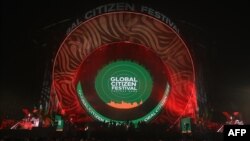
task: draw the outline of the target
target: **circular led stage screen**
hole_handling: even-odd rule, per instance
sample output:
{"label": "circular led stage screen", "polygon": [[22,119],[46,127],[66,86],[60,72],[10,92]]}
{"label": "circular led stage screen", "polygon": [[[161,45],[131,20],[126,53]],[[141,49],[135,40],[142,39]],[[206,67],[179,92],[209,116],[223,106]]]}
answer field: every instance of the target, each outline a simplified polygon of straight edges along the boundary
{"label": "circular led stage screen", "polygon": [[[82,63],[78,73],[79,81],[77,87],[77,92],[84,108],[95,118],[102,121],[128,121],[138,122],[152,119],[159,113],[165,102],[169,92],[169,85],[167,75],[167,69],[162,61],[150,48],[140,45],[128,42],[119,42],[117,43],[112,43],[98,48],[91,53]],[[141,55],[145,55],[148,59],[141,57]]]}
{"label": "circular led stage screen", "polygon": [[195,74],[192,60],[189,51],[185,44],[176,32],[171,27],[155,18],[144,14],[131,12],[113,12],[100,15],[82,23],[71,32],[65,39],[60,47],[54,60],[52,94],[52,98],[51,105],[53,109],[65,110],[66,115],[77,115],[78,119],[89,121],[93,119],[105,122],[108,121],[132,121],[135,123],[141,121],[147,122],[152,120],[162,122],[175,123],[180,117],[193,113],[192,109],[195,109],[195,102],[193,101],[196,97],[195,88]]}

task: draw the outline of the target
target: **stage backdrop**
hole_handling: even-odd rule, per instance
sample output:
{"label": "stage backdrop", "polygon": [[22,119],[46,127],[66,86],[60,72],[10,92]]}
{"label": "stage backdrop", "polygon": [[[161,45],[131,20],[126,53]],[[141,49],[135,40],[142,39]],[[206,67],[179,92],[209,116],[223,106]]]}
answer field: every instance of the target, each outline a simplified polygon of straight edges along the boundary
{"label": "stage backdrop", "polygon": [[87,122],[97,120],[104,122],[113,121],[132,121],[136,123],[140,121],[175,124],[182,116],[195,118],[195,111],[197,108],[196,99],[195,72],[192,57],[187,46],[179,35],[175,30],[165,23],[149,15],[133,12],[121,12],[106,13],[94,17],[82,23],[69,33],[61,45],[54,60],[52,89],[51,90],[51,109],[57,112],[61,112],[65,118],[74,117],[76,122]]}

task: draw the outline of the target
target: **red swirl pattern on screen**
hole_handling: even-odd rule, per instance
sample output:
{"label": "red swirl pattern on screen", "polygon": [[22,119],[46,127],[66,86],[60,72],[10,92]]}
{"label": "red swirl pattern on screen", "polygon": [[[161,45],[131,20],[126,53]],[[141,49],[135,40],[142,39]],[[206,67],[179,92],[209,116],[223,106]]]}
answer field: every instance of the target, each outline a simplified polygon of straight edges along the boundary
{"label": "red swirl pattern on screen", "polygon": [[67,36],[61,45],[54,60],[53,76],[53,82],[51,94],[51,103],[52,109],[64,110],[67,115],[71,115],[74,114],[87,120],[90,120],[87,114],[82,107],[76,93],[76,87],[77,73],[83,60],[96,48],[109,43],[125,41],[143,45],[144,46],[152,48],[156,54],[160,57],[168,68],[169,72],[168,76],[171,88],[169,96],[163,110],[160,115],[156,118],[155,122],[163,122],[174,123],[182,116],[188,116],[195,117],[196,102],[195,79],[195,75],[194,68],[191,56],[187,47],[178,34],[166,24],[154,18],[144,14],[129,12],[115,12],[113,13],[108,13],[100,15],[82,23]]}

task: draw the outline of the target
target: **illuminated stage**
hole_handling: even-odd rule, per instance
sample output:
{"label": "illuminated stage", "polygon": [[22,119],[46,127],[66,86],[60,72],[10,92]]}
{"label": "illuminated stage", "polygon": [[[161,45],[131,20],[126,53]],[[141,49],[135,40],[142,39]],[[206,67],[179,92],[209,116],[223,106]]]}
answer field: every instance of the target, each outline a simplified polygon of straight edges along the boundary
{"label": "illuminated stage", "polygon": [[61,45],[54,60],[53,77],[51,92],[51,110],[61,114],[65,119],[73,118],[74,122],[89,122],[96,120],[103,122],[115,121],[119,123],[130,121],[136,124],[139,122],[144,122],[167,123],[171,125],[177,124],[182,117],[188,117],[195,121],[197,109],[195,67],[189,49],[177,32],[168,25],[153,17],[144,14],[132,12],[113,12],[94,17],[82,23],[69,33]]}
{"label": "illuminated stage", "polygon": [[[197,84],[200,82],[200,71],[196,71],[198,62],[192,49],[180,33],[177,27],[168,17],[148,7],[141,6],[140,11],[122,11],[121,10],[104,13],[93,13],[96,9],[86,12],[87,19],[79,22],[77,26],[70,28],[64,40],[57,49],[53,61],[53,67],[51,73],[50,91],[47,95],[49,98],[49,107],[44,109],[40,108],[38,113],[31,113],[26,110],[26,117],[12,125],[10,130],[1,130],[7,139],[12,137],[21,138],[25,137],[32,138],[35,136],[45,140],[48,138],[66,138],[88,139],[93,138],[103,140],[109,140],[111,138],[115,140],[136,140],[140,139],[147,140],[152,140],[169,139],[180,140],[184,138],[201,140],[203,137],[214,138],[220,138],[220,134],[214,134],[212,128],[200,129],[204,127],[199,124],[200,118],[203,108],[199,107],[201,103],[199,103],[198,97],[202,97],[199,88],[203,87]],[[40,126],[35,126],[31,118],[34,117],[40,122]],[[132,5],[125,4],[127,10],[134,7]],[[206,102],[203,102],[203,107],[206,107]],[[40,106],[44,108],[48,106]],[[154,14],[150,13],[153,10]]]}

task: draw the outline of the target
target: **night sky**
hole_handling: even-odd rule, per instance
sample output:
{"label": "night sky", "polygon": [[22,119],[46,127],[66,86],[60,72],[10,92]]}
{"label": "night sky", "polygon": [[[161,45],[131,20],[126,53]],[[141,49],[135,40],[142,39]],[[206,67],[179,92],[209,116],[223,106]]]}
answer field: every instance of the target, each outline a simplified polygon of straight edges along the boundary
{"label": "night sky", "polygon": [[[54,49],[58,46],[65,36],[66,29],[69,27],[74,19],[83,13],[96,7],[101,4],[105,4],[105,2],[88,3],[80,2],[63,2],[58,0],[53,2],[47,1],[35,2],[7,1],[1,1],[1,43],[0,92],[0,112],[1,116],[6,115],[12,117],[22,114],[21,108],[26,107],[31,108],[38,103],[40,96],[45,68],[50,61],[53,54]],[[229,2],[221,4],[217,3],[194,3],[184,3],[178,2],[165,4],[163,3],[156,3],[152,1],[140,3],[138,0],[137,3],[148,6],[161,12],[168,16],[175,21],[183,21],[195,27],[194,31],[198,29],[202,31],[201,38],[208,43],[205,49],[207,54],[206,58],[208,61],[204,75],[206,79],[206,85],[209,102],[216,112],[227,111],[238,111],[242,112],[244,119],[250,121],[250,86],[250,51],[248,51],[250,47],[248,42],[250,29],[249,26],[249,8],[250,4],[246,2],[237,3]]]}

